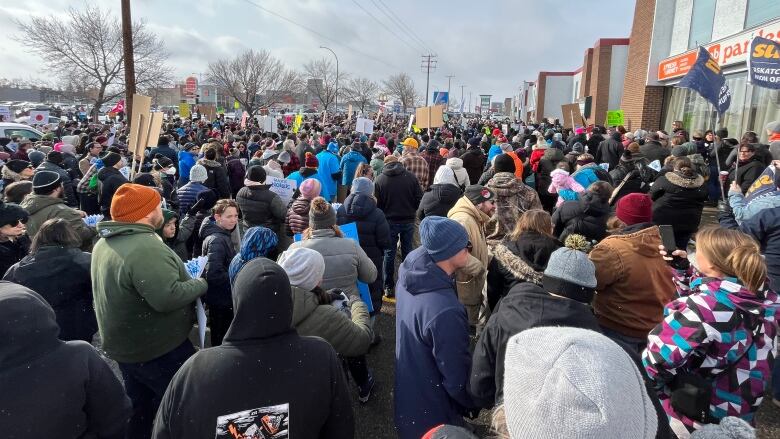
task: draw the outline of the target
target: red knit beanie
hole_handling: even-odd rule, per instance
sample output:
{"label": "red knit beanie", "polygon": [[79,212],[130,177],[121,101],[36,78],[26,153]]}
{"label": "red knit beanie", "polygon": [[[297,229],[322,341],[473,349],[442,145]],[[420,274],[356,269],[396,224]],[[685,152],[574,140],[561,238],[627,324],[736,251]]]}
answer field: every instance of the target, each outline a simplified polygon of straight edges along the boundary
{"label": "red knit beanie", "polygon": [[113,221],[129,223],[133,223],[143,218],[160,206],[161,200],[161,195],[157,190],[143,185],[129,183],[125,183],[118,188],[113,197],[111,202],[110,213]]}
{"label": "red knit beanie", "polygon": [[305,155],[304,167],[308,168],[312,168],[317,169],[319,164],[318,160],[315,155],[308,151]]}
{"label": "red knit beanie", "polygon": [[632,193],[623,197],[617,202],[616,215],[622,222],[629,226],[634,224],[652,222],[652,201],[649,195],[640,193]]}

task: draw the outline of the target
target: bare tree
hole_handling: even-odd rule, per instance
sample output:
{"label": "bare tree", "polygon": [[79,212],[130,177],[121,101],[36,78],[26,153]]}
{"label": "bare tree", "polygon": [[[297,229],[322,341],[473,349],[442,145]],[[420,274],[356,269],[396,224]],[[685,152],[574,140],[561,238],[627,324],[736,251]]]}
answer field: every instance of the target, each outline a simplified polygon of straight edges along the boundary
{"label": "bare tree", "polygon": [[[86,4],[83,10],[69,8],[65,16],[32,17],[29,22],[15,21],[21,32],[14,38],[41,56],[53,74],[68,82],[77,82],[91,91],[90,95],[93,106],[93,117],[97,117],[99,108],[105,103],[124,94],[124,59],[122,44],[121,22],[108,11],[101,10],[99,6]],[[147,30],[143,22],[134,22],[133,27],[133,45],[137,88],[141,90],[171,81],[171,72],[165,62],[168,56],[162,41]]]}
{"label": "bare tree", "polygon": [[267,50],[256,51],[249,49],[232,59],[222,59],[209,63],[208,70],[208,80],[215,85],[223,89],[245,109],[250,115],[262,107],[268,107],[282,101],[283,97],[303,91],[303,79],[299,73],[291,69],[287,69],[282,62],[273,56]]}
{"label": "bare tree", "polygon": [[401,101],[403,112],[406,112],[408,107],[414,107],[419,96],[418,95],[413,80],[405,73],[400,73],[392,75],[382,82],[385,91],[388,95]]}
{"label": "bare tree", "polygon": [[374,82],[366,78],[354,78],[349,80],[346,86],[343,90],[346,101],[357,106],[363,112],[365,112],[365,107],[375,102],[379,91],[379,86]]}
{"label": "bare tree", "polygon": [[306,87],[309,93],[318,98],[325,110],[327,111],[331,104],[334,104],[338,93],[341,94],[348,76],[345,72],[339,72],[337,81],[336,71],[333,63],[329,60],[325,58],[312,60],[302,66],[305,78],[307,82]]}

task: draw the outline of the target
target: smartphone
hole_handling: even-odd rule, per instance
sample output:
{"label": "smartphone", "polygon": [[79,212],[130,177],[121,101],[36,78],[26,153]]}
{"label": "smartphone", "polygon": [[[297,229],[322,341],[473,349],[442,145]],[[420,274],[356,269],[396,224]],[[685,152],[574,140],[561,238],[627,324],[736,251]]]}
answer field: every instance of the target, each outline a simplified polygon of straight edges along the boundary
{"label": "smartphone", "polygon": [[675,250],[677,250],[676,241],[674,236],[673,227],[670,225],[659,225],[662,244],[666,250],[669,255]]}

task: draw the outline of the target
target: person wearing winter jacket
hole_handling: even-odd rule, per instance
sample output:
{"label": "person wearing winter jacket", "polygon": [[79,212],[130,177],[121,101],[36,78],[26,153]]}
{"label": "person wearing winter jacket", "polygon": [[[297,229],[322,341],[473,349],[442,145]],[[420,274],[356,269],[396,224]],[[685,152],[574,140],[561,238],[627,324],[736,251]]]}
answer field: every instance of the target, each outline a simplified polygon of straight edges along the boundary
{"label": "person wearing winter jacket", "polygon": [[179,215],[174,211],[163,209],[163,225],[156,231],[160,236],[167,246],[175,252],[184,263],[191,258],[191,253],[187,248],[187,243],[192,235],[196,222],[196,214],[199,207],[203,202],[201,204],[195,203],[181,221]]}
{"label": "person wearing winter jacket", "polygon": [[170,139],[167,135],[163,135],[159,137],[157,146],[151,149],[149,153],[149,157],[154,158],[159,154],[169,159],[173,163],[177,166],[178,162],[177,151],[170,146]]}
{"label": "person wearing winter jacket", "polygon": [[217,159],[218,153],[212,143],[203,148],[203,157],[196,162],[206,168],[207,174],[207,178],[203,183],[203,185],[216,192],[220,199],[228,199],[231,195],[231,188],[226,169]]}
{"label": "person wearing winter jacket", "polygon": [[376,279],[377,273],[375,265],[360,246],[358,242],[345,238],[337,225],[336,211],[321,197],[316,197],[311,203],[309,214],[309,227],[304,231],[302,240],[292,244],[288,249],[301,248],[309,248],[319,252],[324,257],[326,265],[322,285],[325,290],[336,288],[343,291],[349,296],[358,295],[357,280],[370,284]]}
{"label": "person wearing winter jacket", "polygon": [[698,228],[701,218],[704,203],[708,197],[707,189],[704,185],[704,179],[694,171],[690,161],[687,157],[681,157],[674,160],[673,165],[673,172],[668,172],[658,178],[653,185],[649,194],[653,201],[653,223],[657,225],[672,225],[676,243],[678,249],[686,249],[689,241]]}
{"label": "person wearing winter jacket", "polygon": [[484,169],[487,158],[484,152],[480,147],[480,143],[479,138],[474,137],[474,138],[469,139],[468,144],[469,145],[465,153],[460,157],[463,162],[463,166],[467,171],[469,178],[470,184],[477,184]]}
{"label": "person wearing winter jacket", "polygon": [[369,163],[374,172],[374,175],[380,175],[384,167],[384,158],[386,155],[383,150],[378,148],[374,148],[371,161]]}
{"label": "person wearing winter jacket", "polygon": [[605,140],[600,143],[594,157],[596,163],[608,163],[610,171],[616,167],[624,150],[621,140],[623,136],[617,131],[613,132],[610,137],[611,138]]}
{"label": "person wearing winter jacket", "polygon": [[587,189],[593,183],[597,181],[605,181],[612,184],[612,180],[610,177],[608,172],[596,164],[592,155],[586,153],[578,156],[576,163],[576,170],[571,175],[583,188]]}
{"label": "person wearing winter jacket", "polygon": [[551,181],[547,190],[549,194],[557,195],[557,200],[555,204],[555,208],[559,207],[566,201],[571,201],[579,199],[580,196],[585,190],[576,180],[569,175],[569,172],[563,169],[558,168],[553,170],[550,174]]}
{"label": "person wearing winter jacket", "polygon": [[666,158],[671,154],[671,150],[668,148],[663,146],[660,141],[660,136],[656,133],[648,133],[645,139],[645,143],[640,146],[640,153],[651,163],[657,160],[662,164],[663,164]]}
{"label": "person wearing winter jacket", "polygon": [[[318,165],[317,177],[320,181],[322,185],[321,196],[330,202],[336,197],[337,193],[338,181],[341,181],[342,175],[340,168],[340,163],[338,155],[338,145],[334,140],[328,144],[327,148],[317,153],[316,157]],[[354,176],[354,168],[352,171]]]}
{"label": "person wearing winter jacket", "polygon": [[661,243],[659,228],[652,224],[652,201],[647,194],[628,194],[617,203],[616,217],[623,226],[619,231],[598,243],[588,255],[596,267],[597,293],[593,303],[595,314],[605,335],[628,345],[637,352],[641,352],[647,343],[646,334],[663,319],[664,305],[674,299],[674,287],[668,275],[668,268],[658,253],[658,247]]}
{"label": "person wearing winter jacket", "polygon": [[314,154],[307,154],[303,163],[303,167],[287,176],[287,178],[295,181],[298,187],[300,187],[306,179],[312,178],[318,180],[320,184],[320,195],[327,199],[330,199],[337,194],[328,192],[329,188],[326,184],[330,184],[328,179],[333,180],[332,176],[321,174],[319,170],[319,160]]}
{"label": "person wearing winter jacket", "polygon": [[214,207],[212,216],[203,221],[199,233],[202,243],[202,254],[208,258],[203,274],[208,284],[208,290],[204,300],[209,308],[209,324],[211,331],[211,345],[216,346],[220,345],[233,317],[230,283],[228,277],[228,267],[235,254],[231,237],[231,233],[238,223],[238,206],[235,201],[222,199],[218,201]]}
{"label": "person wearing winter jacket", "polygon": [[604,136],[607,132],[598,126],[594,126],[592,130],[588,139],[583,143],[586,147],[586,152],[594,156],[598,153],[599,146],[606,140]]}
{"label": "person wearing winter jacket", "polygon": [[178,172],[179,176],[178,181],[178,186],[182,187],[190,181],[190,169],[196,164],[197,156],[199,152],[199,149],[195,143],[186,143],[181,151],[177,152],[178,160]]}
{"label": "person wearing winter jacket", "polygon": [[349,151],[341,159],[340,164],[341,180],[340,178],[341,185],[346,186],[347,188],[351,187],[358,166],[364,163],[368,163],[363,155],[359,152],[349,147]]}
{"label": "person wearing winter jacket", "polygon": [[503,296],[504,298],[511,288],[522,282],[529,282],[541,285],[542,275],[551,253],[561,246],[561,242],[551,235],[552,230],[550,214],[540,209],[532,209],[523,213],[519,218],[513,231],[492,248],[492,258],[489,263],[487,273],[487,293],[488,305],[492,312]]}
{"label": "person wearing winter jacket", "polygon": [[421,246],[410,253],[400,266],[397,293],[396,324],[397,329],[395,359],[394,410],[396,432],[400,439],[417,439],[433,427],[440,424],[465,426],[463,415],[474,415],[475,405],[467,391],[471,365],[468,318],[464,307],[457,299],[453,277],[456,271],[466,267],[473,258],[468,252],[469,238],[465,228],[455,221],[443,217],[429,216],[422,221],[420,227]]}
{"label": "person wearing winter jacket", "polygon": [[72,439],[88,437],[115,439],[124,438],[131,411],[131,404],[119,380],[98,351],[87,342],[58,339],[59,329],[54,309],[43,297],[24,286],[4,281],[0,283],[0,333],[7,342],[0,345],[0,406],[4,409],[0,420],[0,429],[6,438],[51,437]]}
{"label": "person wearing winter jacket", "polygon": [[502,154],[496,157],[494,167],[497,172],[487,183],[486,187],[495,193],[495,214],[486,226],[487,237],[491,240],[500,240],[514,229],[520,215],[527,210],[543,208],[538,193],[516,177],[514,173],[514,161],[507,154]]}
{"label": "person wearing winter jacket", "polygon": [[557,168],[559,163],[563,160],[564,156],[562,150],[555,148],[547,148],[541,158],[538,165],[535,179],[536,183],[536,189],[543,207],[546,211],[551,212],[556,204],[560,197],[556,196],[556,192],[551,192],[550,188],[552,181],[552,172]]}
{"label": "person wearing winter jacket", "polygon": [[554,229],[553,234],[564,243],[568,235],[575,234],[583,235],[589,242],[598,242],[607,236],[607,220],[609,219],[611,210],[608,202],[613,189],[609,183],[600,181],[592,184],[581,196],[578,200],[565,202],[553,212],[552,221]]}
{"label": "person wearing winter jacket", "polygon": [[287,210],[279,195],[271,191],[269,185],[265,184],[266,178],[266,173],[263,167],[255,166],[248,169],[243,182],[244,186],[237,192],[236,201],[243,216],[243,222],[246,228],[261,226],[271,229],[279,236],[282,232],[281,227],[285,220]]}
{"label": "person wearing winter jacket", "polygon": [[420,221],[427,216],[446,216],[449,211],[463,194],[463,189],[468,179],[467,173],[462,184],[458,182],[458,177],[455,170],[447,165],[439,167],[436,172],[433,183],[423,195],[417,210],[417,219]]}
{"label": "person wearing winter jacket", "polygon": [[385,166],[381,175],[377,176],[375,183],[375,193],[377,200],[377,207],[384,212],[387,221],[390,227],[390,248],[385,251],[383,263],[383,274],[385,295],[392,298],[395,285],[395,261],[398,242],[400,241],[402,260],[412,251],[413,238],[415,227],[415,216],[423,194],[420,184],[416,177],[409,171],[393,156],[388,156],[385,160]]}
{"label": "person wearing winter jacket", "polygon": [[334,349],[324,340],[298,335],[292,324],[294,303],[289,279],[281,267],[268,259],[260,257],[247,262],[238,273],[234,281],[233,296],[235,316],[221,346],[201,350],[182,366],[165,393],[155,421],[153,437],[159,439],[214,436],[221,437],[246,437],[259,434],[282,435],[299,438],[352,438],[354,434],[353,412],[342,367]]}
{"label": "person wearing winter jacket", "polygon": [[426,189],[431,185],[438,169],[445,164],[445,158],[439,153],[440,143],[433,138],[426,146],[424,151],[419,155],[425,160],[428,165],[428,181],[426,181]]}
{"label": "person wearing winter jacket", "polygon": [[128,182],[127,178],[119,171],[125,166],[125,161],[118,152],[108,151],[99,158],[103,166],[97,173],[99,200],[100,210],[103,215],[105,220],[111,220],[111,215],[110,210],[113,197],[119,187]]}
{"label": "person wearing winter jacket", "polygon": [[189,175],[189,181],[177,190],[178,208],[179,215],[181,216],[187,213],[197,200],[197,195],[202,192],[212,190],[203,184],[208,178],[208,171],[203,165],[195,164],[190,168]]}
{"label": "person wearing winter jacket", "polygon": [[62,153],[55,151],[51,151],[46,155],[46,160],[37,167],[35,171],[36,173],[45,171],[54,172],[60,175],[63,189],[63,199],[65,204],[70,207],[78,207],[79,203],[75,191],[75,187],[69,173],[62,167],[63,163],[63,158]]}
{"label": "person wearing winter jacket", "polygon": [[740,187],[742,194],[745,194],[752,184],[761,174],[766,166],[761,157],[756,154],[756,148],[754,144],[750,144],[743,142],[738,147],[738,161],[730,167],[728,177],[724,183],[724,191],[727,192],[732,182],[736,182]]}
{"label": "person wearing winter jacket", "polygon": [[[754,415],[760,404],[770,376],[780,313],[780,299],[776,293],[765,286],[767,269],[756,242],[741,232],[708,225],[697,233],[697,248],[694,268],[690,267],[685,250],[676,250],[668,255],[666,248],[662,253],[675,267],[668,277],[673,277],[680,297],[666,305],[663,319],[648,335],[648,344],[642,358],[649,377],[655,382],[658,395],[667,414],[673,431],[680,437],[686,437],[706,423],[716,422],[727,416],[736,416],[754,425]],[[672,394],[675,389],[675,378],[684,373],[696,374],[711,384],[712,390],[707,419],[698,419],[673,404]]]}
{"label": "person wearing winter jacket", "polygon": [[379,314],[382,304],[383,283],[382,272],[383,254],[390,246],[390,229],[383,212],[376,207],[376,200],[374,196],[375,186],[372,181],[364,177],[355,178],[351,186],[351,192],[337,211],[337,225],[355,223],[357,228],[360,246],[373,263],[377,271],[376,279],[368,285],[373,307],[372,316]]}
{"label": "person wearing winter jacket", "polygon": [[631,193],[647,193],[650,189],[652,184],[660,173],[649,167],[649,163],[641,152],[639,145],[635,143],[631,143],[624,151],[617,166],[610,170],[609,174],[613,183],[619,190],[612,199],[613,205],[622,197]]}
{"label": "person wearing winter jacket", "polygon": [[25,224],[29,218],[27,211],[15,204],[0,202],[0,272],[4,273],[14,264],[18,262],[29,253],[30,243],[30,239],[25,232]]}
{"label": "person wearing winter jacket", "polygon": [[230,153],[226,158],[225,167],[231,191],[231,195],[235,200],[237,192],[245,185],[243,184],[246,171],[246,167],[239,155],[240,151],[237,149],[232,149]]}
{"label": "person wearing winter jacket", "polygon": [[320,182],[313,178],[305,179],[298,188],[300,194],[297,199],[292,200],[287,210],[285,221],[285,231],[287,235],[291,237],[296,234],[300,234],[309,227],[309,213],[311,200],[319,196],[321,187]]}
{"label": "person wearing winter jacket", "polygon": [[2,279],[26,286],[41,295],[54,310],[60,331],[59,338],[64,341],[79,340],[91,343],[98,326],[92,302],[92,288],[90,276],[90,254],[78,250],[82,243],[79,235],[65,219],[55,218],[44,222],[35,236],[30,247],[30,254],[9,268]]}

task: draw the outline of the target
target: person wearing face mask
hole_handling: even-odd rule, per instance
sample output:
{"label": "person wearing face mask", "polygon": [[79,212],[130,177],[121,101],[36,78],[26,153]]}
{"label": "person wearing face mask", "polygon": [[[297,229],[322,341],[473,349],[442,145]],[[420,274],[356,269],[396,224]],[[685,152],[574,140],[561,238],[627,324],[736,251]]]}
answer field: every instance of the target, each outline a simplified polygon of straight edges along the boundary
{"label": "person wearing face mask", "polygon": [[44,170],[37,172],[33,178],[33,192],[25,197],[19,205],[29,213],[29,219],[27,223],[27,232],[29,236],[35,236],[39,228],[47,219],[62,218],[70,225],[80,238],[80,247],[85,250],[91,248],[92,241],[95,235],[95,231],[86,225],[82,219],[85,215],[83,212],[67,206],[64,201],[64,187],[62,177],[59,173]]}
{"label": "person wearing face mask", "polygon": [[0,202],[0,272],[5,273],[9,267],[21,260],[28,253],[30,246],[30,240],[26,233],[25,223],[28,221],[29,216],[26,210],[16,205],[4,203]]}
{"label": "person wearing face mask", "polygon": [[162,191],[163,198],[167,201],[168,209],[177,210],[178,206],[178,201],[177,192],[172,182],[175,181],[176,169],[173,161],[166,157],[158,154],[153,160],[153,168],[151,173],[155,178],[157,185]]}
{"label": "person wearing face mask", "polygon": [[233,313],[230,284],[228,274],[228,268],[236,253],[231,238],[231,233],[237,225],[239,208],[235,201],[227,199],[220,199],[213,208],[213,215],[202,222],[199,234],[202,241],[202,254],[209,258],[202,276],[208,281],[208,290],[205,301],[209,308],[209,314],[211,333],[211,346],[219,346],[233,318]]}

